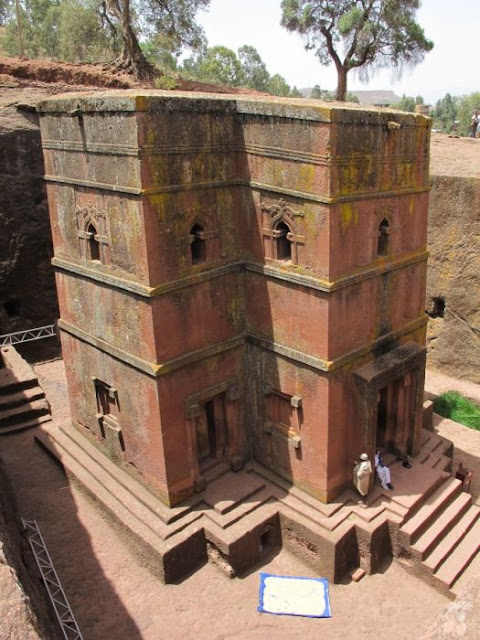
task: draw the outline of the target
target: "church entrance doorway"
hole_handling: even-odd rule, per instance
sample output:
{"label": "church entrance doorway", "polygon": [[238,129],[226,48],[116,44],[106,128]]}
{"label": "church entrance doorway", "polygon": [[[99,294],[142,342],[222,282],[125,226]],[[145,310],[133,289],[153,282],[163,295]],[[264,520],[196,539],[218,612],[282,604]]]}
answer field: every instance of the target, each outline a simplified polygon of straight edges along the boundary
{"label": "church entrance doorway", "polygon": [[408,373],[402,377],[393,381],[378,391],[377,402],[377,421],[375,450],[380,449],[404,456],[411,447],[411,441],[414,430],[415,415],[413,409],[415,400],[411,397],[415,387],[412,383],[412,373]]}

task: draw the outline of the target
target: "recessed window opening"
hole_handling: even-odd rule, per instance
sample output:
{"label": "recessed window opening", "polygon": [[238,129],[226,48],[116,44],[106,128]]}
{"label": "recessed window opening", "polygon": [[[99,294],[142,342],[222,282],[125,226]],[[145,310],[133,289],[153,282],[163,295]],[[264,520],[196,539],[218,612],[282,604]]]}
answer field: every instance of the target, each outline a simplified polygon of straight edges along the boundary
{"label": "recessed window opening", "polygon": [[383,219],[379,226],[378,234],[378,238],[377,253],[380,256],[384,256],[388,254],[389,234],[389,222],[385,219]]}
{"label": "recessed window opening", "polygon": [[259,550],[261,554],[265,553],[272,547],[273,543],[273,534],[272,529],[270,526],[262,532],[259,537]]}
{"label": "recessed window opening", "polygon": [[277,259],[284,261],[290,261],[292,256],[291,242],[288,238],[288,234],[290,233],[290,229],[284,222],[280,222],[275,229],[276,233],[275,233],[277,245]]}
{"label": "recessed window opening", "polygon": [[10,298],[3,305],[8,317],[11,318],[20,317],[21,306],[20,302],[16,299]]}
{"label": "recessed window opening", "polygon": [[116,404],[116,395],[114,389],[107,384],[99,380],[95,381],[95,387],[97,402],[97,408],[99,413],[104,416],[109,415],[115,410]]}
{"label": "recessed window opening", "polygon": [[445,305],[445,299],[441,297],[434,297],[432,298],[433,304],[433,308],[431,313],[430,314],[431,318],[435,318],[439,317],[442,318],[444,317]]}
{"label": "recessed window opening", "polygon": [[97,230],[95,229],[94,225],[90,224],[87,229],[88,239],[88,253],[90,261],[100,261],[100,244],[98,240],[97,234]]}
{"label": "recessed window opening", "polygon": [[206,256],[205,241],[203,238],[203,232],[204,230],[202,226],[196,223],[192,228],[190,232],[191,240],[191,254],[192,264],[196,264],[206,261]]}

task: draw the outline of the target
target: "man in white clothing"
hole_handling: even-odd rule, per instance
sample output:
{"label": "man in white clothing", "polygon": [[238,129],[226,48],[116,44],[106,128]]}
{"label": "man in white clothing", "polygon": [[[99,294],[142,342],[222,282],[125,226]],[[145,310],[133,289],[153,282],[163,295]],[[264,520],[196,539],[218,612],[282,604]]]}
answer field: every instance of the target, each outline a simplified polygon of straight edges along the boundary
{"label": "man in white clothing", "polygon": [[364,500],[370,489],[373,472],[371,464],[366,453],[362,453],[360,456],[360,462],[355,463],[353,474],[353,482],[355,487]]}
{"label": "man in white clothing", "polygon": [[390,490],[394,488],[391,482],[391,474],[389,468],[385,465],[383,460],[381,456],[381,452],[377,451],[375,458],[375,468],[378,476],[381,482],[382,488]]}

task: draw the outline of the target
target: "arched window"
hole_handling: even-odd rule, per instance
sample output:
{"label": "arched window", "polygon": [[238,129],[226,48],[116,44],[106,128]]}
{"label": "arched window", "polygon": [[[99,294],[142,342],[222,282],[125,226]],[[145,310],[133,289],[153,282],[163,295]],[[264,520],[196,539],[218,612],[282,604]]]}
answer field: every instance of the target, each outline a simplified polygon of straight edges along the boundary
{"label": "arched window", "polygon": [[98,236],[96,228],[93,224],[89,224],[87,231],[88,258],[92,261],[100,261],[100,244],[98,240]]}
{"label": "arched window", "polygon": [[190,231],[190,238],[191,258],[192,264],[197,264],[206,261],[206,251],[204,235],[204,230],[202,226],[198,224],[195,224]]}
{"label": "arched window", "polygon": [[281,221],[276,225],[274,232],[274,236],[276,243],[276,259],[284,261],[291,261],[292,257],[292,250],[291,241],[289,237],[291,233],[290,229],[285,222]]}
{"label": "arched window", "polygon": [[389,244],[389,222],[384,218],[379,226],[378,232],[377,255],[384,256],[388,254]]}

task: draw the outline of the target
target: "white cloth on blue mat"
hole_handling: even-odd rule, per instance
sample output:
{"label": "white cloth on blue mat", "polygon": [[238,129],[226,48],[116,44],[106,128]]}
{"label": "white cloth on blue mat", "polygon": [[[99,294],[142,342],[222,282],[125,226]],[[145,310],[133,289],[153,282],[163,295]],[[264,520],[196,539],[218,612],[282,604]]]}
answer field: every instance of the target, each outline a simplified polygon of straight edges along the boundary
{"label": "white cloth on blue mat", "polygon": [[281,615],[293,615],[311,617],[331,617],[328,580],[321,578],[314,578],[287,576],[281,576],[265,573],[260,573],[260,586],[258,611]]}

